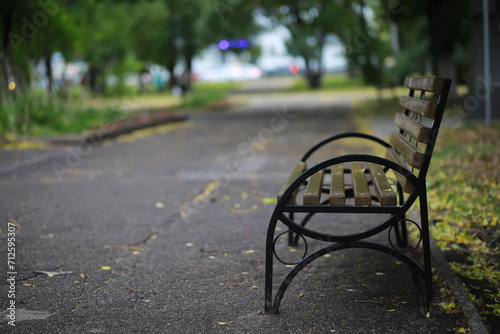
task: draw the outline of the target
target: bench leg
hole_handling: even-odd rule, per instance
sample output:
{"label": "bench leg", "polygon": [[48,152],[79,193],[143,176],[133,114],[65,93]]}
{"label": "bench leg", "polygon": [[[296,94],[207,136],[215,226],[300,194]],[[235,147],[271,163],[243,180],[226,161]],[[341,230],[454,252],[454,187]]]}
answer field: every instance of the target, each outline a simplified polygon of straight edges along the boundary
{"label": "bench leg", "polygon": [[396,251],[392,248],[379,244],[363,241],[355,241],[339,243],[334,243],[306,256],[302,261],[298,262],[295,266],[287,275],[279,287],[273,301],[272,289],[273,279],[272,275],[273,257],[273,244],[271,235],[271,243],[267,242],[266,252],[265,313],[279,314],[279,309],[281,301],[288,287],[297,274],[309,264],[326,254],[345,249],[358,248],[369,249],[382,252],[393,256],[409,266],[412,276],[418,303],[423,306],[427,311],[429,303],[429,290],[424,288],[421,283],[423,278],[426,282],[425,287],[428,288],[429,284],[426,273],[420,265],[406,255]]}
{"label": "bench leg", "polygon": [[427,198],[426,189],[424,188],[421,192],[419,197],[420,201],[420,215],[422,235],[422,239],[423,255],[425,276],[426,286],[426,296],[427,306],[428,308],[433,297],[432,274],[431,256],[430,247],[430,238],[428,218]]}
{"label": "bench leg", "polygon": [[[274,234],[277,223],[276,212],[274,212],[269,224],[267,233],[266,242],[266,248],[265,277],[265,305],[264,312],[267,313],[278,314],[279,309],[273,306],[273,271],[274,249]],[[292,233],[290,231],[289,238]],[[293,214],[290,215],[293,217]]]}

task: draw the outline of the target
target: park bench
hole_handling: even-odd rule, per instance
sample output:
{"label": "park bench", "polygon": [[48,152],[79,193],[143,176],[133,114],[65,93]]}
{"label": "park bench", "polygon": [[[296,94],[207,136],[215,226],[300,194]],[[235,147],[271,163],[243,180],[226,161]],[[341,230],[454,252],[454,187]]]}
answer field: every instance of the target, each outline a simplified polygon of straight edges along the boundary
{"label": "park bench", "polygon": [[[375,250],[391,255],[409,267],[418,303],[428,310],[432,296],[432,280],[426,185],[426,176],[438,133],[452,80],[438,77],[407,77],[403,86],[409,89],[409,94],[401,97],[399,101],[402,111],[396,114],[394,122],[397,126],[390,136],[389,142],[368,134],[352,132],[333,135],[312,147],[293,168],[291,173],[277,197],[278,201],[269,222],[266,243],[265,288],[265,312],[277,314],[284,294],[294,277],[309,264],[320,257],[339,250],[357,248]],[[386,157],[364,154],[350,154],[334,157],[308,167],[308,160],[314,152],[337,140],[355,137],[382,145]],[[325,225],[334,221],[341,214],[363,214],[375,216],[379,221],[368,228],[347,234],[337,234],[325,229]],[[288,245],[304,247],[304,255],[296,262],[283,260],[277,252],[277,241],[287,239]],[[281,283],[273,300],[273,260],[292,268]],[[410,208],[419,198],[420,224],[407,218]],[[320,249],[308,254],[307,240],[313,239],[323,242]],[[310,221],[319,213],[329,218],[327,222],[310,227]],[[417,232],[418,240],[409,245],[407,233],[411,224]],[[388,233],[381,243],[379,239],[382,233]]]}

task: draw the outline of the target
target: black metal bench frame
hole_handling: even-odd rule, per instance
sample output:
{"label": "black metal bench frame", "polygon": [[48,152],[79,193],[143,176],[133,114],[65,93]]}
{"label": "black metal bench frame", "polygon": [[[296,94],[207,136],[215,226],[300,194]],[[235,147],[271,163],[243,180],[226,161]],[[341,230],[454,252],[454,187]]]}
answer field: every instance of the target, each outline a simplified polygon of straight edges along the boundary
{"label": "black metal bench frame", "polygon": [[[331,158],[303,171],[291,176],[278,196],[278,201],[269,223],[266,242],[265,291],[265,312],[278,314],[281,301],[289,285],[300,271],[319,257],[342,249],[357,248],[371,249],[391,255],[408,266],[411,272],[418,302],[428,310],[432,297],[432,278],[426,183],[426,177],[445,107],[451,80],[437,77],[407,77],[404,86],[410,90],[408,96],[401,97],[400,104],[403,108],[403,112],[397,115],[395,122],[400,128],[398,132],[393,134],[395,143],[399,143],[399,137],[404,137],[408,140],[403,145],[414,142],[418,153],[420,140],[425,143],[425,151],[419,156],[420,162],[410,161],[414,157],[403,152],[407,147],[394,147],[392,137],[390,143],[371,135],[352,132],[335,135],[324,140],[312,147],[302,158],[298,164],[304,164],[313,153],[328,144],[343,138],[360,138],[378,143],[388,150],[386,158],[364,154],[350,154]],[[298,191],[311,182],[313,176],[322,171],[332,174],[330,167],[354,162],[369,163],[380,165],[385,173],[392,170],[398,181],[396,184],[397,202],[390,205],[380,205],[381,198],[371,194],[369,198],[378,205],[331,205],[328,199],[316,204],[297,204],[295,200]],[[316,213],[390,214],[389,218],[370,229],[347,235],[336,235],[310,229],[305,226]],[[276,253],[275,244],[284,233],[288,233],[288,244],[295,247],[301,239],[305,246],[304,256],[299,261],[291,263],[281,260]],[[279,287],[273,301],[273,274],[274,258],[285,265],[294,265]],[[405,248],[408,240],[406,226],[408,222],[417,225],[421,239],[410,249]],[[394,230],[397,245],[393,245],[389,234],[389,245],[363,240],[380,233]],[[324,241],[330,244],[308,255],[306,238]],[[419,200],[420,224],[407,219],[406,215],[417,199]],[[423,265],[406,255],[418,247],[422,248]],[[345,195],[348,199],[354,197],[354,187],[346,187]],[[283,223],[289,229],[284,232],[276,231],[278,222]],[[295,221],[295,213],[306,213],[305,217],[299,221]],[[431,126],[421,126],[422,119],[431,120]],[[328,188],[321,184],[319,192],[329,192]],[[425,131],[424,137],[417,133],[422,127]],[[366,182],[373,188],[374,177]],[[351,173],[351,168],[342,168],[346,174]],[[432,94],[433,100],[426,100],[426,94]],[[415,91],[421,91],[416,98]]]}

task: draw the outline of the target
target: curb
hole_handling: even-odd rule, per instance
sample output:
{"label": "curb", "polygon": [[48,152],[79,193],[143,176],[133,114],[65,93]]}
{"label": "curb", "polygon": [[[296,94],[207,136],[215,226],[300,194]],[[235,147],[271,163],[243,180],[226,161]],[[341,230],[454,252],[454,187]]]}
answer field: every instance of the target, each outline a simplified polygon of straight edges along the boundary
{"label": "curb", "polygon": [[[489,334],[489,333],[476,307],[473,303],[467,292],[465,287],[461,281],[456,275],[451,268],[443,253],[436,243],[431,233],[429,233],[430,239],[430,248],[432,257],[437,265],[437,269],[441,274],[449,287],[452,291],[454,296],[457,300],[466,319],[469,326],[474,334]],[[410,211],[411,218],[418,221],[419,217],[418,211]],[[432,220],[428,222],[432,224]]]}
{"label": "curb", "polygon": [[[166,124],[184,121],[188,119],[188,115],[169,115],[162,117],[158,117],[154,119],[134,124],[130,123],[123,126],[102,130],[93,131],[88,134],[84,135],[65,136],[42,140],[45,142],[57,146],[70,146],[87,145],[98,146],[105,140],[117,138],[122,135],[130,133],[134,131]],[[57,158],[67,153],[67,149],[57,148],[51,151],[42,153],[33,157],[26,159],[23,161],[7,165],[0,166],[0,174],[11,173],[23,167],[31,166],[48,160]]]}
{"label": "curb", "polygon": [[433,237],[431,235],[430,241],[431,253],[437,265],[437,269],[441,274],[452,291],[460,306],[462,311],[467,319],[467,322],[474,334],[488,334],[488,330],[483,322],[477,309],[470,298],[466,289],[460,280],[453,271],[441,250],[437,245]]}
{"label": "curb", "polygon": [[86,135],[67,136],[59,137],[48,140],[48,142],[54,145],[76,145],[88,142],[89,143],[94,144],[97,137],[100,143],[103,140],[116,138],[122,135],[130,133],[134,131],[157,126],[165,124],[184,121],[189,118],[185,115],[169,115],[167,116],[133,124],[126,124],[122,127],[118,127],[102,130],[95,130]]}

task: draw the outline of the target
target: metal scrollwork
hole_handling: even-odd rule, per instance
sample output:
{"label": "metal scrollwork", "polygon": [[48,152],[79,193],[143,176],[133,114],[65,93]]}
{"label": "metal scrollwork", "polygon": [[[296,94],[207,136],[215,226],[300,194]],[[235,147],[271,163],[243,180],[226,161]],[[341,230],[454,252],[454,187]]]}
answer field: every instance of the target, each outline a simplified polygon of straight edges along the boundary
{"label": "metal scrollwork", "polygon": [[[409,253],[413,251],[418,248],[422,240],[422,231],[420,226],[414,221],[410,219],[401,219],[393,225],[390,226],[388,233],[388,239],[391,247],[399,252],[405,253]],[[393,228],[395,224],[398,224],[402,222],[409,222],[415,225],[417,228],[419,232],[419,239],[416,245],[413,247],[407,249],[403,249],[398,247],[394,245],[391,239],[391,233]]]}
{"label": "metal scrollwork", "polygon": [[296,265],[303,261],[306,256],[307,256],[308,248],[307,242],[303,235],[302,234],[298,234],[302,239],[304,243],[304,254],[303,254],[301,259],[295,262],[290,262],[284,261],[277,255],[276,248],[276,243],[279,238],[283,235],[287,233],[292,233],[293,231],[288,230],[283,232],[276,236],[273,243],[273,253],[277,260],[283,264],[288,265]]}

